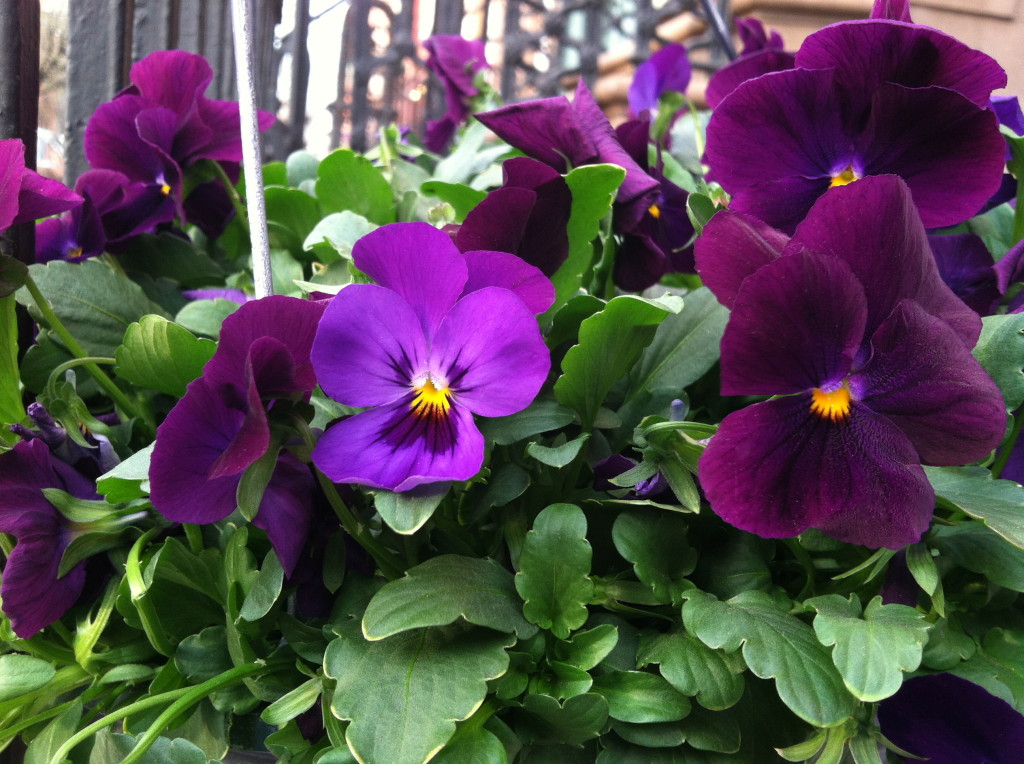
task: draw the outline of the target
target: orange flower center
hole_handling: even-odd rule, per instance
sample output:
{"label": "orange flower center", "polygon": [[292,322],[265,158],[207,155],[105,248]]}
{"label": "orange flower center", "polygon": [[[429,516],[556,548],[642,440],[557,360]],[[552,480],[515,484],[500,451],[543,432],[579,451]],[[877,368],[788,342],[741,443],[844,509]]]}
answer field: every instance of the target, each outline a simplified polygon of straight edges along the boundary
{"label": "orange flower center", "polygon": [[849,418],[851,407],[851,395],[845,382],[840,388],[835,391],[827,392],[815,387],[812,391],[811,411],[816,415],[834,422],[844,421]]}
{"label": "orange flower center", "polygon": [[858,180],[860,176],[857,175],[851,166],[849,166],[838,175],[833,176],[829,187],[843,186]]}
{"label": "orange flower center", "polygon": [[422,384],[414,387],[415,395],[411,404],[412,413],[422,419],[441,420],[447,417],[451,406],[451,391],[446,382],[436,383],[429,375]]}
{"label": "orange flower center", "polygon": [[659,219],[661,215],[660,209],[657,204],[653,204],[649,207],[648,211],[654,219]]}

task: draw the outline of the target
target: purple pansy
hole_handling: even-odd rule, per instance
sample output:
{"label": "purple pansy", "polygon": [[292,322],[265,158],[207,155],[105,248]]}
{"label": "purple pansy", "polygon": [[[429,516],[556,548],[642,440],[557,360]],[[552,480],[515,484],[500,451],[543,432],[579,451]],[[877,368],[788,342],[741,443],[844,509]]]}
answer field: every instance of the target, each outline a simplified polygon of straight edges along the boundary
{"label": "purple pansy", "polygon": [[[246,303],[224,321],[216,353],[158,429],[150,470],[152,504],[170,521],[206,524],[225,518],[236,508],[236,493],[244,471],[266,453],[272,442],[267,410],[274,400],[309,396],[317,382],[308,356],[324,304],[281,296],[272,296]],[[285,571],[290,574],[298,561],[311,523],[313,479],[309,469],[289,454],[282,451],[253,523],[266,531]]]}
{"label": "purple pansy", "polygon": [[[59,460],[72,467],[81,475],[93,479],[113,469],[121,461],[106,436],[91,432],[82,428],[81,434],[86,444],[81,443],[69,436],[68,432],[55,420],[40,402],[32,402],[27,408],[28,417],[38,430],[32,430],[17,423],[10,426],[11,431],[26,441],[40,439]],[[120,421],[115,414],[101,415],[102,419],[113,420],[114,425]]]}
{"label": "purple pansy", "polygon": [[[994,266],[999,293],[1005,296],[1015,284],[1024,282],[1024,239],[1013,246]],[[1024,311],[1024,290],[1021,290],[1009,300],[1006,307],[1009,313],[1018,313]]]}
{"label": "purple pansy", "polygon": [[485,441],[474,423],[474,415],[493,417],[516,413],[532,403],[549,371],[550,358],[534,316],[552,304],[553,288],[538,270],[507,253],[475,252],[460,254],[448,235],[422,222],[387,225],[360,239],[353,249],[353,263],[377,283],[347,286],[328,305],[313,345],[312,358],[323,392],[345,405],[370,408],[328,428],[313,452],[313,463],[335,482],[360,484],[395,491],[407,491],[423,484],[470,479],[482,468]]}
{"label": "purple pansy", "polygon": [[628,92],[629,108],[633,115],[638,116],[643,112],[657,110],[661,95],[666,92],[674,92],[685,93],[691,77],[692,71],[686,48],[679,44],[669,44],[657,51],[637,68]]}
{"label": "purple pansy", "polygon": [[423,43],[429,55],[425,65],[439,78],[444,90],[447,109],[446,114],[439,120],[427,123],[423,144],[430,150],[439,153],[445,150],[454,136],[456,130],[469,116],[469,100],[479,92],[474,83],[475,73],[488,67],[483,41],[465,39],[456,35],[434,35]]}
{"label": "purple pansy", "polygon": [[508,252],[517,255],[550,277],[568,257],[569,243],[566,229],[571,211],[572,195],[563,177],[544,163],[525,157],[515,157],[504,161],[502,168],[505,181],[501,187],[492,191],[470,211],[455,235],[455,242],[460,251],[483,250]]}
{"label": "purple pansy", "polygon": [[14,632],[25,640],[60,618],[80,598],[85,582],[85,565],[79,562],[61,579],[57,575],[62,555],[74,538],[74,528],[46,498],[41,489],[54,487],[80,499],[99,500],[94,484],[66,464],[56,459],[41,438],[16,443],[14,448],[0,455],[0,532],[14,535],[18,541],[3,568],[3,580],[0,589],[4,613],[10,618]]}
{"label": "purple pansy", "polygon": [[13,225],[29,222],[74,208],[82,203],[82,197],[57,181],[46,178],[25,166],[25,147],[20,139],[0,140],[0,233]]}
{"label": "purple pansy", "polygon": [[980,237],[969,234],[929,235],[929,240],[941,278],[965,303],[981,316],[991,315],[1000,302],[1002,294],[1000,290],[992,256]]}
{"label": "purple pansy", "polygon": [[980,319],[940,281],[923,228],[903,181],[884,175],[832,190],[815,204],[790,241],[779,251],[779,237],[764,236],[742,214],[722,213],[710,222],[697,246],[698,272],[732,313],[721,343],[722,391],[725,395],[780,395],[728,415],[700,460],[700,479],[713,510],[733,525],[766,537],[792,537],[814,527],[844,542],[895,549],[918,540],[930,521],[936,498],[920,464],[957,465],[984,458],[1003,438],[1006,414],[999,390],[970,353],[980,331]]}
{"label": "purple pansy", "polygon": [[905,681],[897,693],[881,702],[878,708],[878,723],[883,735],[898,747],[933,764],[1009,764],[1019,761],[1024,747],[1024,716],[1008,703],[970,681],[949,673],[940,673],[913,677]]}
{"label": "purple pansy", "polygon": [[896,21],[870,20],[834,24],[810,35],[796,53],[796,68],[763,75],[739,85],[716,109],[709,124],[706,158],[715,179],[732,195],[731,209],[751,213],[774,226],[791,232],[816,199],[830,188],[870,175],[897,174],[907,182],[927,228],[956,224],[976,213],[1001,185],[1004,145],[994,113],[985,108],[993,88],[1005,85],[1005,73],[991,58],[934,29]]}
{"label": "purple pansy", "polygon": [[752,18],[735,20],[736,27],[744,46],[738,58],[722,67],[711,76],[705,95],[706,100],[710,108],[715,109],[726,96],[744,82],[768,73],[790,69],[795,66],[795,54],[785,51],[783,41],[780,34],[773,29],[769,36],[760,20]]}
{"label": "purple pansy", "polygon": [[624,227],[635,225],[643,216],[658,195],[658,182],[642,169],[619,142],[608,120],[599,107],[586,84],[581,77],[572,102],[563,97],[538,99],[510,105],[488,112],[477,114],[476,118],[509,144],[562,173],[579,166],[600,163],[616,164],[626,170],[626,176],[618,191],[616,199],[616,215]]}

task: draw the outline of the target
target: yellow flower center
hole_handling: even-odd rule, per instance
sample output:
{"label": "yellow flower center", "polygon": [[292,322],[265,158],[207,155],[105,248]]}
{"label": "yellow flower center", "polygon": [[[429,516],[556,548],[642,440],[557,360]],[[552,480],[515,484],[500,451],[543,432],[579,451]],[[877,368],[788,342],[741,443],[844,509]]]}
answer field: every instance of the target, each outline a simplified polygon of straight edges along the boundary
{"label": "yellow flower center", "polygon": [[815,387],[812,391],[811,411],[821,417],[835,422],[844,421],[849,417],[851,408],[851,395],[845,382],[838,390],[827,392]]}
{"label": "yellow flower center", "polygon": [[161,185],[160,192],[165,196],[170,194],[172,189],[170,185],[165,182]]}
{"label": "yellow flower center", "polygon": [[830,187],[843,186],[860,179],[851,166],[849,166],[839,174],[833,177],[830,183]]}
{"label": "yellow flower center", "polygon": [[424,382],[414,388],[415,396],[411,404],[412,413],[422,419],[427,419],[438,421],[446,418],[451,406],[451,392],[446,382],[442,384],[435,384],[434,380],[428,376]]}
{"label": "yellow flower center", "polygon": [[648,212],[656,219],[660,219],[661,213],[660,209],[657,204],[653,204],[649,207]]}
{"label": "yellow flower center", "polygon": [[80,247],[74,247],[67,252],[67,257],[70,259],[75,259],[81,257],[83,253],[83,249]]}

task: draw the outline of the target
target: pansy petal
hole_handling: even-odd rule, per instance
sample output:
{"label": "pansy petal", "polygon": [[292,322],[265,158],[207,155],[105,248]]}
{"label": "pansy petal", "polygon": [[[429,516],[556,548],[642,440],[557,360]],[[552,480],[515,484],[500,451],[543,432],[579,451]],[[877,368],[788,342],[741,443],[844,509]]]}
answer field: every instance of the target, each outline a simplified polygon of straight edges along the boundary
{"label": "pansy petal", "polygon": [[795,54],[781,50],[765,49],[732,61],[714,73],[709,82],[705,95],[708,106],[712,109],[716,109],[723,99],[736,89],[740,85],[747,81],[768,73],[795,68]]}
{"label": "pansy petal", "polygon": [[868,17],[871,19],[885,19],[912,23],[909,0],[875,0],[872,10]]}
{"label": "pansy petal", "polygon": [[810,412],[811,395],[805,394],[751,405],[727,416],[700,459],[700,480],[713,510],[726,521],[742,529],[770,538],[795,536],[810,528],[817,528],[842,541],[874,547],[898,548],[918,540],[930,522],[935,496],[917,460],[916,451],[896,427],[864,407],[854,404],[847,419],[836,423]]}
{"label": "pansy petal", "polygon": [[4,614],[10,618],[14,632],[22,639],[26,639],[61,618],[68,609],[75,604],[82,592],[85,581],[85,565],[78,564],[62,578],[57,577],[61,557],[66,546],[54,538],[36,538],[25,541],[19,540],[5,564],[0,592]]}
{"label": "pansy petal", "polygon": [[317,379],[326,394],[341,403],[352,406],[374,406],[394,401],[407,393],[413,376],[421,369],[425,360],[427,343],[414,311],[400,295],[389,289],[374,285],[354,285],[348,287],[327,306],[314,341],[311,356]]}
{"label": "pansy petal", "polygon": [[468,409],[455,403],[444,417],[437,420],[417,417],[412,410],[412,393],[402,399],[358,414],[335,424],[323,434],[312,454],[313,463],[334,482],[358,484],[395,491],[405,491],[422,484],[471,478],[480,470],[484,455],[484,441]]}
{"label": "pansy petal", "polygon": [[1012,247],[994,266],[997,277],[998,287],[1001,293],[1005,294],[1013,283],[1024,281],[1024,239]]}
{"label": "pansy petal", "polygon": [[667,270],[668,262],[664,252],[652,236],[625,234],[617,253],[613,268],[613,280],[616,286],[625,291],[639,292],[657,283]]}
{"label": "pansy petal", "polygon": [[958,465],[982,459],[999,444],[1005,433],[1006,419],[1005,406],[999,389],[946,323],[930,315],[910,300],[901,303],[871,338],[872,354],[865,368],[851,377],[851,388],[863,388],[862,402],[900,427],[917,449],[923,463],[943,466]]}
{"label": "pansy petal", "polygon": [[501,251],[467,251],[464,255],[468,270],[468,278],[464,289],[463,296],[486,287],[499,287],[514,292],[534,314],[543,313],[553,304],[555,297],[554,287],[550,280],[537,268],[516,255]]}
{"label": "pansy petal", "polygon": [[685,92],[690,80],[692,72],[686,49],[682,44],[669,44],[657,51],[637,68],[628,92],[629,109],[636,115],[645,110],[657,109],[660,95],[666,91]]}
{"label": "pansy petal", "polygon": [[76,208],[82,204],[82,197],[59,181],[43,177],[33,170],[25,169],[22,174],[20,190],[18,194],[18,211],[12,224],[28,222]]}
{"label": "pansy petal", "polygon": [[[194,147],[188,161],[195,161],[201,158],[211,159],[217,161],[242,162],[241,133],[238,102],[204,98],[197,105],[198,113],[204,124],[210,131],[207,141],[201,146]],[[270,128],[276,120],[274,115],[262,110],[257,110],[257,126],[260,133]]]}
{"label": "pansy petal", "polygon": [[456,246],[463,253],[470,250],[487,250],[518,253],[529,219],[530,213],[538,201],[535,191],[524,188],[501,187],[493,190],[467,214],[455,237]]}
{"label": "pansy petal", "polygon": [[265,530],[287,576],[291,576],[305,548],[313,518],[313,499],[314,479],[308,467],[289,454],[285,452],[280,455],[273,474],[261,501],[258,512],[253,519],[253,524]]}
{"label": "pansy petal", "polygon": [[830,182],[827,177],[809,178],[798,176],[760,182],[734,194],[729,203],[729,209],[763,220],[766,224],[787,234],[792,234],[814,204],[829,188]]}
{"label": "pansy petal", "polygon": [[697,272],[706,286],[713,292],[720,303],[731,308],[742,283],[746,278],[763,266],[778,259],[789,240],[788,236],[764,223],[759,218],[730,210],[718,211],[705,226],[701,235],[693,245]]}
{"label": "pansy petal", "polygon": [[24,143],[18,139],[0,140],[0,232],[11,226],[18,212],[18,204],[23,172],[25,168],[24,155]]}
{"label": "pansy petal", "polygon": [[130,79],[141,94],[173,112],[177,123],[183,122],[195,107],[196,100],[202,96],[213,77],[213,70],[207,60],[201,56],[181,50],[168,50],[153,52],[133,65],[130,74]]}
{"label": "pansy petal", "polygon": [[865,293],[846,264],[841,259],[809,252],[801,252],[781,258],[763,267],[744,281],[733,305],[732,313],[721,343],[722,391],[724,395],[766,394],[789,394],[838,383],[846,376],[863,341],[866,312]]}
{"label": "pansy petal", "polygon": [[166,142],[157,132],[155,124],[164,121],[173,126],[175,114],[140,96],[122,95],[98,107],[90,119],[85,131],[83,140],[86,157],[92,167],[119,171],[132,180],[151,182],[166,169],[168,158],[165,151],[170,146],[160,146],[142,137],[135,121],[142,112],[153,110],[153,114],[148,123],[153,130],[153,138]]}
{"label": "pansy petal", "polygon": [[447,234],[422,221],[383,226],[359,239],[353,247],[353,261],[357,268],[367,274],[377,284],[402,296],[419,316],[425,335],[429,337],[445,314],[454,304],[463,290],[467,276],[466,264],[458,249]]}
{"label": "pansy petal", "polygon": [[482,416],[503,416],[523,410],[534,400],[550,369],[550,356],[532,312],[518,297],[506,289],[487,287],[469,294],[458,302],[444,319],[435,336],[429,364],[431,372],[436,371],[446,378],[458,404]]}
{"label": "pansy petal", "polygon": [[560,96],[550,98],[536,99],[506,106],[487,112],[475,114],[476,118],[508,144],[520,150],[528,156],[543,162],[560,172],[566,172],[570,167],[592,163],[597,160],[598,152],[594,142],[577,121],[572,106],[566,98]]}
{"label": "pansy petal", "polygon": [[997,275],[991,254],[980,237],[973,233],[945,235],[929,235],[928,239],[941,277],[944,283],[973,310],[983,316],[991,314],[1000,297]]}

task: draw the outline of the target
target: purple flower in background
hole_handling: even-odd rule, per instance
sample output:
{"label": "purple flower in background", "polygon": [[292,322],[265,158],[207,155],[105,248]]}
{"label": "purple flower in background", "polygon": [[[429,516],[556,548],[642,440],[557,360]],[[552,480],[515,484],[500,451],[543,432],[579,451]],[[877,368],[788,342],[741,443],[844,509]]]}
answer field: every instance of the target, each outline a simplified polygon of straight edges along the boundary
{"label": "purple flower in background", "polygon": [[473,252],[461,255],[446,234],[422,223],[401,223],[382,227],[359,240],[352,251],[355,265],[377,283],[347,286],[328,305],[313,345],[312,360],[323,392],[345,405],[371,408],[329,427],[312,453],[315,465],[335,482],[360,484],[395,491],[407,491],[424,484],[473,478],[484,462],[484,438],[474,423],[473,414],[490,417],[509,415],[528,407],[540,390],[551,363],[534,315],[550,306],[554,290],[536,269],[503,253]]}
{"label": "purple flower in background", "polygon": [[892,176],[872,178],[829,192],[816,203],[791,240],[779,252],[743,218],[726,212],[712,220],[698,244],[696,263],[707,284],[732,311],[721,346],[722,394],[782,396],[746,407],[727,416],[700,460],[700,479],[713,510],[731,524],[765,537],[792,537],[814,527],[844,542],[895,549],[918,540],[930,521],[936,497],[920,465],[957,465],[984,458],[1004,436],[1005,410],[999,390],[970,353],[980,331],[980,319],[940,281],[923,228],[904,183]]}
{"label": "purple flower in background", "polygon": [[[107,437],[81,428],[85,446],[70,437],[68,433],[49,413],[40,402],[32,402],[27,408],[27,413],[37,430],[31,430],[20,424],[11,424],[10,429],[25,441],[40,439],[59,460],[72,467],[81,475],[93,479],[113,469],[121,461]],[[120,422],[115,414],[101,415],[102,419],[113,420],[112,425]]]}
{"label": "purple flower in background", "polygon": [[970,681],[949,673],[940,673],[913,677],[905,681],[896,694],[880,703],[878,710],[878,723],[883,735],[898,747],[933,764],[1011,764],[1019,761],[1024,747],[1024,717],[1008,703]]}
{"label": "purple flower in background", "polygon": [[445,150],[454,136],[456,130],[469,116],[469,100],[480,93],[474,83],[475,73],[488,68],[483,41],[465,39],[456,35],[434,35],[423,43],[429,55],[425,65],[438,77],[444,89],[447,109],[446,114],[441,119],[427,123],[423,144],[431,151],[439,153]]}
{"label": "purple flower in background", "polygon": [[624,227],[635,225],[643,216],[657,196],[658,182],[642,169],[619,142],[607,118],[600,109],[584,81],[580,78],[573,102],[563,97],[537,99],[507,106],[488,112],[477,114],[476,118],[513,147],[563,173],[575,167],[591,164],[609,163],[618,165],[626,170],[626,176],[618,191],[616,199],[616,216]]}
{"label": "purple flower in background", "polygon": [[[236,493],[244,471],[266,453],[272,442],[267,410],[278,399],[309,396],[317,382],[308,356],[324,305],[285,296],[272,296],[244,304],[223,322],[218,348],[199,378],[190,383],[184,396],[159,427],[150,470],[152,505],[172,522],[211,523],[228,516],[236,508]],[[253,523],[266,531],[285,571],[290,575],[302,551],[311,521],[313,478],[308,468],[286,452],[282,451]]]}
{"label": "purple flower in background", "polygon": [[[995,264],[994,268],[996,275],[998,289],[1001,295],[1006,295],[1014,284],[1024,282],[1024,239],[1016,244]],[[1018,313],[1024,311],[1024,289],[1012,297],[1007,304],[1007,311],[1011,313]]]}
{"label": "purple flower in background", "polygon": [[770,224],[791,232],[813,203],[828,189],[869,175],[898,174],[908,183],[926,228],[956,224],[976,213],[1001,184],[1004,146],[994,113],[985,108],[992,89],[1006,84],[1005,74],[993,59],[934,29],[894,21],[869,20],[834,24],[809,36],[797,52],[795,69],[770,73],[741,84],[720,103],[709,123],[706,158],[715,179],[732,195],[731,209],[752,214]]}
{"label": "purple flower in background", "polygon": [[874,19],[884,19],[903,22],[912,23],[909,0],[875,0],[869,18]]}
{"label": "purple flower in background", "polygon": [[43,488],[55,488],[81,499],[100,499],[92,482],[53,456],[43,439],[18,442],[14,448],[0,455],[0,531],[15,536],[18,542],[4,565],[2,585],[0,589],[4,612],[11,621],[14,632],[25,640],[60,618],[80,598],[85,582],[85,565],[79,562],[62,578],[57,578],[61,557],[74,538],[74,529],[69,521],[53,507],[42,492]]}
{"label": "purple flower in background", "polygon": [[563,177],[557,172],[541,162],[525,157],[515,157],[504,161],[502,168],[505,181],[501,187],[492,191],[469,213],[455,235],[455,243],[460,251],[483,250],[507,252],[517,255],[550,277],[568,257],[569,243],[566,229],[571,211],[572,195]]}
{"label": "purple flower in background", "polygon": [[25,148],[21,139],[0,140],[0,233],[13,225],[29,222],[74,208],[82,203],[81,197],[57,181],[46,178],[25,167]]}
{"label": "purple flower in background", "polygon": [[769,35],[760,21],[754,18],[736,19],[735,23],[744,48],[737,59],[727,64],[713,74],[709,82],[705,95],[708,105],[713,109],[717,108],[723,99],[742,83],[768,73],[790,69],[795,66],[795,54],[785,51],[783,41],[778,32],[774,30]]}
{"label": "purple flower in background", "polygon": [[982,240],[974,234],[954,234],[950,235],[929,235],[929,240],[941,278],[955,294],[981,316],[992,315],[1002,297],[992,256]]}
{"label": "purple flower in background", "polygon": [[669,91],[685,93],[691,77],[692,71],[686,48],[679,44],[669,44],[657,51],[637,68],[628,92],[629,108],[633,115],[639,116],[645,111],[654,111],[658,108],[659,100],[662,94]]}

